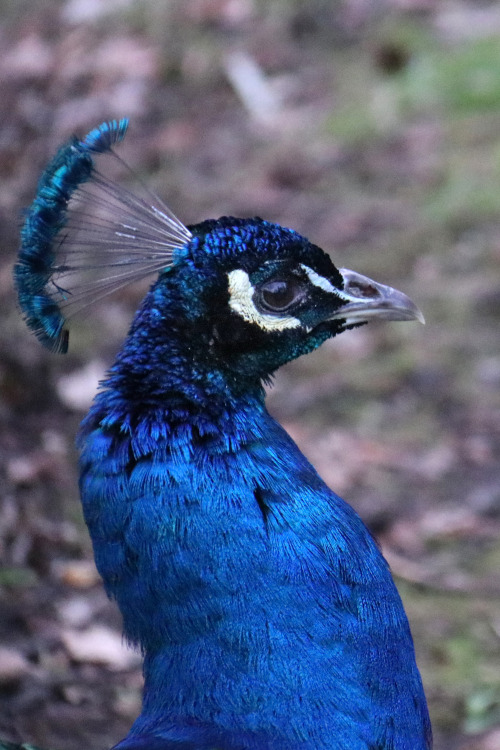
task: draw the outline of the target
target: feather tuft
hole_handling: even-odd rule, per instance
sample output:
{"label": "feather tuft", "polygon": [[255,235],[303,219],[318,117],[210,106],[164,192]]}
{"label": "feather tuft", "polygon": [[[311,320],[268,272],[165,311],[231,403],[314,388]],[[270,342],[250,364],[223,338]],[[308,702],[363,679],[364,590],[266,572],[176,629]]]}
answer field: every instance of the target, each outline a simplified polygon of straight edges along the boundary
{"label": "feather tuft", "polygon": [[128,119],[107,121],[91,131],[81,140],[73,138],[59,150],[42,175],[34,201],[27,211],[21,234],[21,247],[14,271],[14,278],[21,309],[28,326],[44,345],[56,352],[66,352],[68,347],[67,319],[83,308],[125,286],[171,265],[175,253],[191,239],[191,233],[162,202],[157,196],[143,186],[144,197],[138,196],[109,179],[96,169],[95,158],[108,153],[123,163],[112,147],[123,140],[128,126]]}
{"label": "feather tuft", "polygon": [[114,120],[103,123],[88,133],[81,142],[81,146],[86,149],[95,153],[102,153],[110,150],[114,144],[121,142],[125,136],[129,122],[127,118],[123,118],[118,121]]}

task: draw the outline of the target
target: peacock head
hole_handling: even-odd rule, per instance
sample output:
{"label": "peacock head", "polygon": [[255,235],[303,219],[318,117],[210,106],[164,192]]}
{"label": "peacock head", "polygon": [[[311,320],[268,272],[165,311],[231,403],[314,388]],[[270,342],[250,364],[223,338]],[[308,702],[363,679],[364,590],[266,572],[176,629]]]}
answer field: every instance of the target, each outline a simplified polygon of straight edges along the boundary
{"label": "peacock head", "polygon": [[129,123],[125,120],[104,122],[80,140],[75,137],[60,149],[43,173],[35,199],[26,214],[19,256],[14,272],[20,305],[27,324],[45,346],[62,353],[68,348],[68,320],[72,314],[129,283],[159,271],[159,276],[137,313],[125,346],[125,366],[134,370],[138,383],[146,370],[149,374],[148,383],[157,381],[160,363],[172,363],[172,356],[185,364],[191,358],[197,372],[215,379],[218,372],[241,383],[265,379],[282,364],[319,346],[325,339],[377,317],[392,320],[424,320],[419,310],[406,295],[346,269],[337,269],[327,254],[294,231],[259,219],[220,218],[186,228],[158,198],[144,187],[144,196],[138,196],[105,177],[96,167],[96,161],[107,154],[115,157],[114,148],[124,137]]}
{"label": "peacock head", "polygon": [[282,364],[316,348],[327,339],[347,329],[362,325],[375,318],[390,320],[423,320],[422,313],[405,294],[347,269],[337,269],[328,254],[293,230],[259,219],[237,219],[225,217],[188,227],[192,237],[176,254],[173,264],[162,273],[152,292],[156,300],[154,307],[163,316],[163,306],[172,312],[172,298],[180,333],[185,343],[188,338],[193,347],[204,352],[210,367],[229,370],[243,378],[265,379]]}

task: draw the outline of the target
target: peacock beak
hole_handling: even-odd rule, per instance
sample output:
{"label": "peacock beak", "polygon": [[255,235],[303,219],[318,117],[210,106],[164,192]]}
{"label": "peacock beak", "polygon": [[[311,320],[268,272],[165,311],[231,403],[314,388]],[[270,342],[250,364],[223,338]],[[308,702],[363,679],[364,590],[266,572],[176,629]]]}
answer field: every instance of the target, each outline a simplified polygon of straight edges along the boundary
{"label": "peacock beak", "polygon": [[358,323],[376,318],[395,321],[416,320],[425,324],[425,320],[421,311],[407,295],[391,287],[378,283],[367,277],[347,269],[339,269],[344,281],[344,287],[339,296],[346,301],[335,312],[330,319],[345,319],[347,324]]}

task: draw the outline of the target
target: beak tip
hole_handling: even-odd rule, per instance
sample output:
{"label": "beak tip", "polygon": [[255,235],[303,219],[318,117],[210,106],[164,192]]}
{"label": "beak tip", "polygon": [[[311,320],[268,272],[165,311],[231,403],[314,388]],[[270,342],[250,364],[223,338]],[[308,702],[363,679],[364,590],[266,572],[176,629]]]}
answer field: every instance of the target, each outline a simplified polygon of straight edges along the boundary
{"label": "beak tip", "polygon": [[411,306],[412,319],[424,325],[426,324],[425,318],[422,312],[418,306],[416,305],[410,300]]}

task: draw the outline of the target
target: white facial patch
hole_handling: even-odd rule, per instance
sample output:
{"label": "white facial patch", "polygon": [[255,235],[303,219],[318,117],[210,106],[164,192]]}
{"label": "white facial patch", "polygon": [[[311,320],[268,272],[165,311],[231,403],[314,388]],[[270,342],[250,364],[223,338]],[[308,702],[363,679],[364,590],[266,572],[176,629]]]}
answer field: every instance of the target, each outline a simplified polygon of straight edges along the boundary
{"label": "white facial patch", "polygon": [[230,308],[248,322],[256,324],[262,329],[268,331],[278,331],[286,329],[301,327],[301,321],[297,318],[290,316],[282,316],[266,314],[257,310],[253,301],[254,289],[246,272],[240,269],[232,271],[228,274],[229,288],[229,293],[230,297],[229,302]]}
{"label": "white facial patch", "polygon": [[315,286],[322,289],[324,291],[330,293],[339,294],[339,290],[333,286],[329,280],[324,277],[320,275],[311,268],[305,264],[301,264],[301,267],[305,272],[308,277],[309,281]]}

